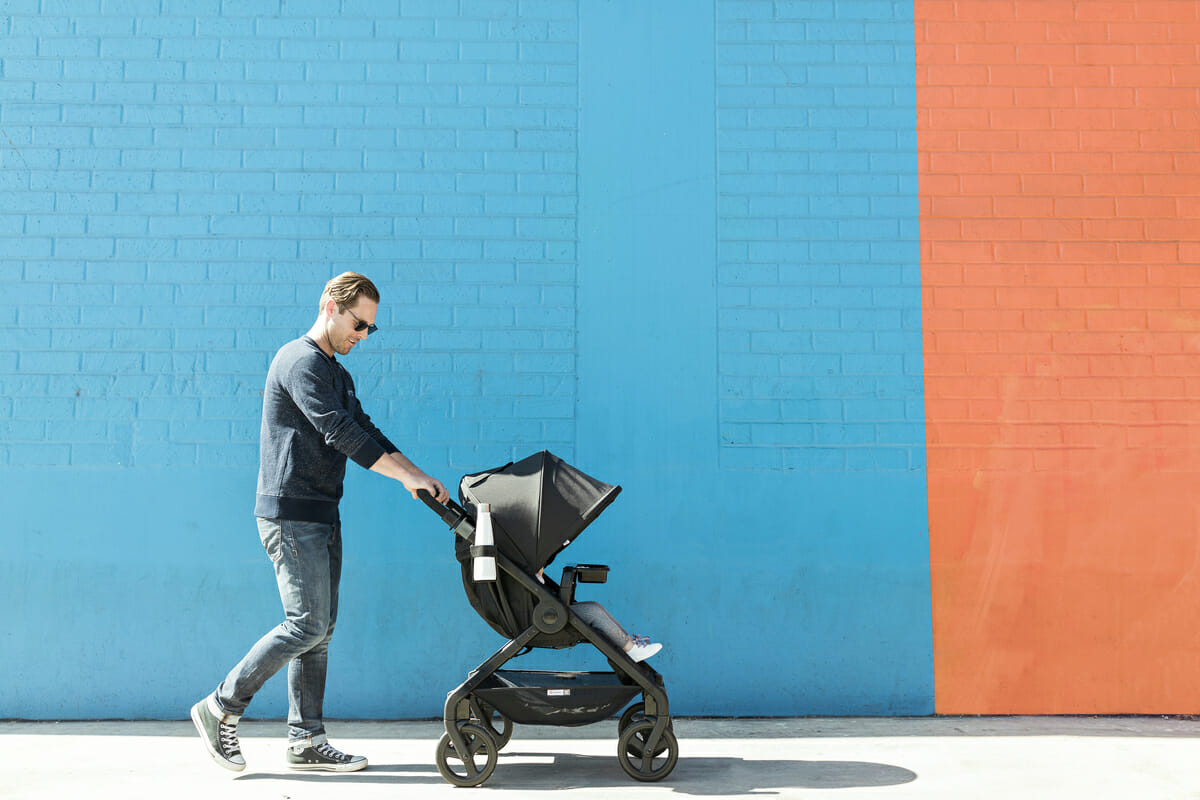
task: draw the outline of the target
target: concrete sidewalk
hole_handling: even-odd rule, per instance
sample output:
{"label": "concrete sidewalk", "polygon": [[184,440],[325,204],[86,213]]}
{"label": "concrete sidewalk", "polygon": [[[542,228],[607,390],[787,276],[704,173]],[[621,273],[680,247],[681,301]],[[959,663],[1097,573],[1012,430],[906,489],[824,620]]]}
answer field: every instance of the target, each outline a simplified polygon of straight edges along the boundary
{"label": "concrete sidewalk", "polygon": [[945,717],[941,718],[819,718],[735,720],[675,719],[680,755],[677,769],[662,783],[637,783],[626,776],[616,761],[616,721],[574,729],[517,727],[492,777],[478,789],[457,789],[444,782],[434,766],[434,751],[443,729],[438,722],[330,722],[331,741],[346,751],[366,755],[372,765],[364,772],[344,774],[292,773],[282,766],[284,724],[246,720],[240,728],[247,770],[235,775],[212,764],[190,722],[0,722],[3,767],[0,773],[0,798],[16,800],[71,797],[170,800],[260,798],[295,800],[460,798],[471,792],[526,798],[551,793],[566,799],[678,797],[735,798],[758,795],[782,798],[952,798],[956,800],[1103,798],[1146,800],[1200,799],[1200,719],[1146,717]]}

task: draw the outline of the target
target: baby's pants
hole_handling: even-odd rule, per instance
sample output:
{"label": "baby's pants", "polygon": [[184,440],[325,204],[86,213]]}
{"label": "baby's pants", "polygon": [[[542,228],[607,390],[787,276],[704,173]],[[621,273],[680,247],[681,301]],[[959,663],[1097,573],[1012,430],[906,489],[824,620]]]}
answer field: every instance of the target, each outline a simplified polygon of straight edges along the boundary
{"label": "baby's pants", "polygon": [[585,601],[571,604],[571,609],[617,647],[624,648],[631,638],[628,634],[610,613],[599,602]]}

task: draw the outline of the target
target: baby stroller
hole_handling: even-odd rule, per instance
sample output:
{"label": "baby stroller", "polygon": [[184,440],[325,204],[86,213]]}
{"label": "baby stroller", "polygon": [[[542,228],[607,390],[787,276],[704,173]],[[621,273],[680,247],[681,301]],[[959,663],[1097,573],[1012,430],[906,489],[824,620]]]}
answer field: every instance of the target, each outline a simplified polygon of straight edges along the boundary
{"label": "baby stroller", "polygon": [[[422,490],[420,497],[456,533],[456,555],[461,564],[464,589],[473,607],[507,642],[468,675],[467,679],[449,694],[444,709],[445,732],[436,750],[438,772],[456,786],[478,786],[495,771],[499,751],[511,738],[513,724],[578,726],[606,720],[628,704],[618,723],[617,759],[625,773],[639,781],[660,781],[672,772],[678,759],[678,746],[672,728],[662,676],[643,662],[638,664],[570,610],[577,583],[605,583],[609,567],[600,565],[565,566],[559,585],[546,577],[544,585],[535,576],[618,496],[621,488],[597,481],[545,450],[516,463],[463,477],[458,491],[462,506],[451,500],[444,506]],[[510,660],[535,648],[567,648],[588,641],[606,657],[613,672],[565,672],[500,669]],[[495,548],[473,547],[477,505],[491,503]],[[495,555],[498,580],[475,583],[472,572],[472,557]],[[628,706],[640,693],[641,701]]]}

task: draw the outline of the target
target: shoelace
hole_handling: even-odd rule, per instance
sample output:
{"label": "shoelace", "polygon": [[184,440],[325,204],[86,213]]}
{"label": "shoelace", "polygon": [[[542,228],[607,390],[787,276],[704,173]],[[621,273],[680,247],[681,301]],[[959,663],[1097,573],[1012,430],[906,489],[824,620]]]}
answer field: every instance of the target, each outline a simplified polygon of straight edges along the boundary
{"label": "shoelace", "polygon": [[336,761],[345,763],[351,760],[350,756],[338,750],[325,741],[314,748],[318,754]]}
{"label": "shoelace", "polygon": [[650,638],[646,636],[633,635],[632,640],[634,646],[645,646],[650,644]]}
{"label": "shoelace", "polygon": [[219,739],[222,751],[227,755],[240,755],[240,749],[236,729],[236,725],[223,722],[218,725],[218,731]]}

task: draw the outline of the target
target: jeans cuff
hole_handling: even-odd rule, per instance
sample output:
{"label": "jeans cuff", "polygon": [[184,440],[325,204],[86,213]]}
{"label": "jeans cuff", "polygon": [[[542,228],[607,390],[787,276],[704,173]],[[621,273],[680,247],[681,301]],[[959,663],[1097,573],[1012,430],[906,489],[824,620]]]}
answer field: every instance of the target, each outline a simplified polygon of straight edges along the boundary
{"label": "jeans cuff", "polygon": [[289,746],[295,749],[301,750],[310,747],[315,747],[328,741],[326,733],[322,732],[321,733],[313,734],[303,738],[295,738],[289,739]]}
{"label": "jeans cuff", "polygon": [[209,710],[222,722],[229,724],[237,724],[240,720],[242,715],[229,713],[222,707],[215,695],[210,695],[208,699]]}

